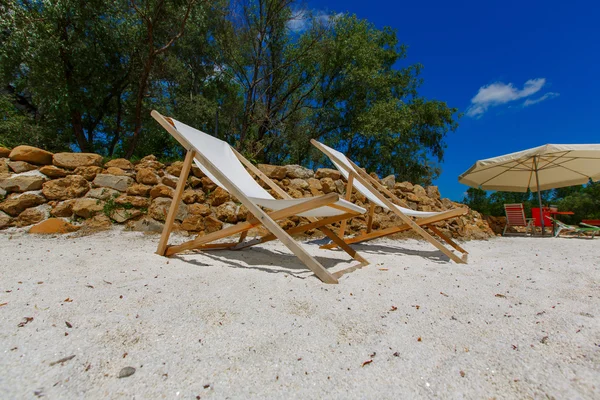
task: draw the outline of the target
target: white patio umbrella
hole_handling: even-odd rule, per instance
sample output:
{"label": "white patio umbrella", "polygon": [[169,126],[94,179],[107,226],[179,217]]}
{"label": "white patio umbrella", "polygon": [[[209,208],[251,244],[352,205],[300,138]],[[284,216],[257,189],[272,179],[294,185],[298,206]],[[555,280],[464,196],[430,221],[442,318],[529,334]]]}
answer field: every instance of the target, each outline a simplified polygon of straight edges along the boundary
{"label": "white patio umbrella", "polygon": [[[464,173],[459,176],[459,182],[470,186],[488,190],[515,192],[525,192],[529,190],[537,192],[540,209],[542,209],[542,204],[540,191],[545,190],[588,183],[589,179],[596,181],[600,181],[600,144],[549,144],[505,155],[478,161]],[[544,222],[542,217],[542,231]]]}

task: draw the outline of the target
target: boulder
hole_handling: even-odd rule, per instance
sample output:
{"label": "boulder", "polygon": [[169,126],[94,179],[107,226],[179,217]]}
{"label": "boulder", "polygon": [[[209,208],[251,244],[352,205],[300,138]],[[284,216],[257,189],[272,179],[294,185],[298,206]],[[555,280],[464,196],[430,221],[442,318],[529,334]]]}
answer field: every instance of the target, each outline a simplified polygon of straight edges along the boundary
{"label": "boulder", "polygon": [[7,199],[0,204],[0,209],[11,216],[16,217],[25,210],[29,208],[38,206],[46,202],[46,199],[40,194],[36,192],[26,192],[26,193],[10,195]]}
{"label": "boulder", "polygon": [[333,180],[341,179],[342,176],[340,172],[336,169],[324,168],[322,168],[317,170],[315,174],[315,178],[319,179],[326,178],[330,178]]}
{"label": "boulder", "polygon": [[143,213],[137,209],[131,209],[119,208],[112,211],[110,215],[111,219],[118,223],[122,223],[128,220],[139,217]]}
{"label": "boulder", "polygon": [[109,168],[113,167],[118,168],[125,170],[131,170],[133,169],[133,165],[129,160],[121,158],[117,159],[114,159],[107,162],[104,166],[105,168]]}
{"label": "boulder", "polygon": [[204,217],[200,215],[188,215],[182,222],[180,228],[187,231],[198,232],[204,231],[205,227],[204,221]]}
{"label": "boulder", "polygon": [[23,161],[38,165],[47,165],[52,164],[53,158],[53,154],[49,152],[32,146],[22,145],[15,148],[10,152],[9,157],[12,161]]}
{"label": "boulder", "polygon": [[102,187],[100,188],[94,188],[88,191],[85,197],[98,199],[107,201],[105,200],[113,199],[122,194],[118,191],[111,188]]}
{"label": "boulder", "polygon": [[[156,220],[161,221],[165,221],[172,201],[171,199],[163,197],[158,197],[153,200],[148,210],[148,215]],[[183,221],[187,215],[187,210],[185,204],[182,202],[180,202],[177,213],[175,219],[179,221]]]}
{"label": "boulder", "polygon": [[154,186],[150,191],[150,196],[152,199],[159,198],[172,198],[173,196],[173,189],[165,185],[161,185]]}
{"label": "boulder", "polygon": [[4,189],[7,193],[14,192],[21,192],[32,191],[41,189],[44,182],[46,180],[44,175],[43,175],[37,171],[32,171],[19,174],[8,177],[0,178],[0,189]]}
{"label": "boulder", "polygon": [[37,167],[27,162],[23,161],[10,161],[12,162],[8,162],[8,166],[16,173],[20,173],[29,171],[37,169]]}
{"label": "boulder", "polygon": [[186,204],[190,204],[200,202],[204,202],[206,198],[206,197],[203,191],[199,190],[192,190],[188,189],[183,192],[182,197],[182,201]]}
{"label": "boulder", "polygon": [[165,167],[163,163],[158,162],[156,157],[154,155],[150,155],[141,159],[139,163],[136,165],[136,169],[143,168],[150,168],[156,170],[162,169]]}
{"label": "boulder", "polygon": [[125,227],[129,230],[148,233],[161,233],[163,229],[164,225],[163,223],[148,217],[144,217],[140,219],[133,221],[129,221]]}
{"label": "boulder", "polygon": [[307,182],[306,180],[297,178],[291,179],[289,187],[298,190],[308,190],[310,186]]}
{"label": "boulder", "polygon": [[313,178],[309,178],[307,181],[308,186],[309,184],[309,189],[311,193],[313,196],[317,196],[323,194],[323,187],[320,180],[318,179]]}
{"label": "boulder", "polygon": [[310,178],[314,176],[314,171],[310,169],[305,168],[299,165],[288,165],[286,166],[285,167],[286,171],[286,175],[287,177],[292,179],[297,178],[302,179],[306,179]]}
{"label": "boulder", "polygon": [[123,194],[115,199],[116,204],[128,207],[147,208],[150,204],[150,199],[145,197],[137,196],[129,196]]}
{"label": "boulder", "polygon": [[11,152],[11,150],[5,147],[1,146],[0,147],[0,158],[8,158]]}
{"label": "boulder", "polygon": [[327,177],[319,179],[322,186],[322,190],[324,194],[327,194],[336,191],[336,187],[333,179],[328,177]]}
{"label": "boulder", "polygon": [[158,176],[153,169],[149,168],[140,168],[137,172],[136,177],[136,181],[141,184],[148,185],[155,185],[159,183],[159,178]]}
{"label": "boulder", "polygon": [[425,197],[427,196],[427,192],[426,191],[422,186],[418,185],[414,185],[413,189],[413,193],[420,197]]}
{"label": "boulder", "polygon": [[395,186],[396,181],[395,180],[395,176],[393,175],[389,175],[381,180],[381,183],[389,189],[393,189]]}
{"label": "boulder", "polygon": [[67,200],[55,204],[53,208],[50,212],[51,215],[55,217],[73,217],[73,205],[76,199],[71,199]]}
{"label": "boulder", "polygon": [[125,176],[117,176],[105,174],[98,174],[92,183],[97,187],[108,187],[117,190],[121,192],[125,192],[130,185],[134,182],[132,178]]}
{"label": "boulder", "polygon": [[15,226],[21,227],[35,224],[40,222],[48,218],[49,210],[49,205],[41,205],[36,207],[26,209],[18,216],[15,222]]}
{"label": "boulder", "polygon": [[230,200],[231,197],[230,197],[229,193],[220,187],[217,187],[209,196],[208,201],[211,206],[216,207]]}
{"label": "boulder", "polygon": [[188,205],[188,213],[192,215],[194,215],[207,216],[211,214],[211,211],[209,206],[205,204],[197,203],[193,204]]}
{"label": "boulder", "polygon": [[97,175],[98,174],[102,173],[102,168],[98,166],[85,166],[83,167],[78,167],[74,170],[74,174],[83,176],[86,180],[91,181],[93,181]]}
{"label": "boulder", "polygon": [[3,229],[9,226],[12,221],[12,218],[8,215],[5,213],[0,211],[0,229]]}
{"label": "boulder", "polygon": [[192,175],[195,177],[200,179],[201,178],[206,177],[206,175],[202,172],[203,171],[199,168],[194,164],[193,164],[191,169],[192,171]]}
{"label": "boulder", "polygon": [[64,200],[81,197],[88,192],[90,188],[89,184],[85,178],[79,175],[71,175],[64,178],[48,181],[43,186],[42,193],[47,199],[54,200]]}
{"label": "boulder", "polygon": [[57,178],[62,178],[70,174],[70,172],[61,168],[51,165],[45,165],[47,166],[43,166],[38,170],[42,173],[50,178],[54,179]]}
{"label": "boulder", "polygon": [[166,174],[168,175],[163,176],[161,180],[161,183],[174,189],[176,188],[177,184],[179,179],[176,177],[172,175]]}
{"label": "boulder", "polygon": [[211,233],[222,229],[223,225],[223,223],[213,216],[212,215],[204,218],[204,228],[206,233]]}
{"label": "boulder", "polygon": [[258,169],[262,172],[268,177],[272,179],[275,179],[280,180],[286,177],[287,173],[286,167],[264,164],[258,164]]}
{"label": "boulder", "polygon": [[179,177],[181,173],[183,166],[183,162],[181,161],[178,161],[174,162],[165,169],[167,173],[176,177]]}
{"label": "boulder", "polygon": [[98,214],[93,217],[85,220],[82,226],[82,231],[89,234],[91,233],[108,230],[112,227],[112,223],[109,217],[104,214]]}
{"label": "boulder", "polygon": [[8,158],[4,159],[5,158],[0,158],[0,176],[1,178],[3,174],[10,174],[10,170],[8,164]]}
{"label": "boulder", "polygon": [[202,180],[194,176],[189,176],[188,179],[188,185],[193,188],[195,188],[199,186],[201,186]]}
{"label": "boulder", "polygon": [[412,183],[405,181],[406,182],[396,183],[394,186],[395,189],[398,189],[402,191],[403,192],[412,192],[414,187]]}
{"label": "boulder", "polygon": [[69,223],[59,218],[50,218],[38,224],[31,227],[29,231],[30,234],[62,234],[71,233],[79,230],[81,227]]}
{"label": "boulder", "polygon": [[105,172],[107,174],[118,176],[126,176],[127,174],[123,169],[116,167],[108,167]]}
{"label": "boulder", "polygon": [[237,223],[237,206],[233,201],[229,201],[222,204],[215,209],[215,214],[217,218],[221,221],[229,223]]}
{"label": "boulder", "polygon": [[102,166],[102,156],[97,154],[91,153],[56,153],[53,157],[53,161],[52,163],[56,166],[65,168],[70,169],[76,169],[77,167],[94,166]]}
{"label": "boulder", "polygon": [[440,198],[440,194],[439,190],[437,186],[428,186],[426,189],[427,196],[430,198],[434,199],[438,199]]}
{"label": "boulder", "polygon": [[205,176],[201,178],[202,186],[203,189],[205,193],[211,192],[217,188],[217,185],[210,180],[211,179]]}
{"label": "boulder", "polygon": [[286,187],[285,189],[288,194],[293,198],[303,198],[304,196],[303,192],[300,191],[291,187]]}
{"label": "boulder", "polygon": [[334,180],[335,187],[335,191],[340,194],[344,193],[345,191],[346,184],[343,180],[339,179],[335,181]]}
{"label": "boulder", "polygon": [[80,217],[85,218],[90,218],[99,213],[103,211],[105,202],[97,199],[85,198],[81,198],[74,201],[72,209],[74,214]]}
{"label": "boulder", "polygon": [[129,195],[138,196],[147,196],[149,195],[152,188],[153,187],[142,184],[134,184],[130,186],[129,186],[127,190],[127,194]]}

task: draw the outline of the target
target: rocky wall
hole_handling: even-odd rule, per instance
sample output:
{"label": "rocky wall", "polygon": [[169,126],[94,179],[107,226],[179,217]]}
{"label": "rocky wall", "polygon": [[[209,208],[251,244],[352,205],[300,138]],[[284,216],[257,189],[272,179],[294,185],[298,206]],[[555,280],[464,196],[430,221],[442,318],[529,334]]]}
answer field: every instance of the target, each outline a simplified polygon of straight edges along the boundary
{"label": "rocky wall", "polygon": [[[80,229],[91,231],[109,228],[112,224],[124,224],[127,229],[146,232],[161,232],[183,164],[179,161],[166,165],[160,162],[152,155],[145,157],[135,164],[125,159],[115,159],[105,162],[101,155],[86,153],[52,153],[29,146],[19,146],[12,150],[0,147],[0,229],[11,227],[29,227],[31,233],[73,232]],[[205,176],[198,168],[194,167],[186,183],[185,190],[177,211],[175,229],[195,234],[206,234],[246,219],[247,210],[235,199]],[[294,198],[316,196],[333,192],[344,195],[345,183],[337,170],[323,168],[315,171],[296,165],[278,166],[260,165],[257,167]],[[440,197],[437,186],[424,187],[406,182],[397,182],[392,174],[379,181],[413,209],[424,211],[441,211],[465,206]],[[474,210],[466,215],[437,224],[438,228],[456,238],[467,239],[484,239],[494,235],[486,221]],[[399,224],[399,218],[376,206],[373,228],[380,229]],[[347,234],[356,233],[366,228],[366,216],[359,216],[349,221]],[[293,217],[278,222],[285,229],[298,225],[303,218]],[[367,202],[363,196],[354,191],[352,201],[364,207]],[[309,230],[308,235],[318,234]]]}

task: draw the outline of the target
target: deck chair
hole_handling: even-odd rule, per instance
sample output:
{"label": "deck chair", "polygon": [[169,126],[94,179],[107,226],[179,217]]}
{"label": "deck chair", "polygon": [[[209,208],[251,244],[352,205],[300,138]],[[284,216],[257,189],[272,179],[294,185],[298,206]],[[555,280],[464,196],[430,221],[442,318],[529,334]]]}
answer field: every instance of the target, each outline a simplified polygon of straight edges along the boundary
{"label": "deck chair", "polygon": [[526,218],[525,216],[523,204],[519,203],[514,204],[504,204],[505,213],[506,217],[506,223],[502,235],[504,236],[506,232],[509,227],[526,227],[526,236],[530,229],[533,234],[535,228],[534,227],[534,218]]}
{"label": "deck chair", "polygon": [[[413,230],[432,244],[452,260],[458,263],[467,263],[468,252],[444,234],[433,224],[437,222],[453,218],[468,213],[468,208],[461,208],[440,212],[428,212],[411,210],[407,205],[384,186],[349,159],[344,154],[325,145],[313,139],[311,143],[328,157],[334,165],[347,180],[345,200],[350,200],[353,187],[368,199],[370,203],[366,232],[353,237],[344,237],[346,221],[342,221],[338,235],[343,238],[346,244],[358,243],[409,230]],[[375,206],[379,206],[394,213],[403,221],[401,225],[375,231],[371,231]],[[459,256],[446,247],[423,228],[428,229],[463,255]],[[335,243],[331,243],[321,247],[326,248],[334,248],[339,246]],[[415,221],[410,217],[416,217]]]}
{"label": "deck chair", "polygon": [[591,233],[591,239],[593,239],[596,234],[600,234],[600,227],[597,227],[583,223],[581,223],[581,227],[579,226],[569,225],[562,222],[556,219],[546,216],[556,227],[554,234],[554,237],[558,237],[562,231],[567,232],[575,233],[579,236],[586,236],[586,233]]}
{"label": "deck chair", "polygon": [[[261,242],[278,239],[290,250],[319,278],[326,283],[338,283],[337,278],[343,273],[369,264],[366,260],[346,244],[326,225],[365,213],[365,209],[331,194],[311,198],[293,199],[227,143],[173,119],[165,117],[153,110],[151,114],[187,151],[183,166],[157,249],[157,254],[169,256],[188,250],[231,249],[240,249],[248,246],[243,246],[248,230],[262,224],[271,234]],[[231,194],[246,207],[251,215],[246,221],[194,239],[178,245],[167,245],[175,217],[190,170],[193,162],[217,185]],[[310,229],[318,229],[340,246],[353,258],[358,261],[360,265],[332,274],[326,269],[289,235],[305,232]],[[274,221],[291,216],[307,217],[309,223],[291,228],[285,231]],[[270,187],[282,196],[283,200],[277,200],[252,178],[244,166],[254,173]],[[212,242],[240,233],[238,242],[216,243]],[[260,207],[272,210],[269,214]]]}

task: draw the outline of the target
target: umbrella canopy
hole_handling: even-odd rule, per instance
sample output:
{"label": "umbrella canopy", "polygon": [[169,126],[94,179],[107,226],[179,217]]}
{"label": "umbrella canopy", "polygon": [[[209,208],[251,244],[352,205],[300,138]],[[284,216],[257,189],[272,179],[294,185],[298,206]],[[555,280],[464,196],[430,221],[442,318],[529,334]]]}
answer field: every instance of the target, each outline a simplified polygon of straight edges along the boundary
{"label": "umbrella canopy", "polygon": [[580,144],[574,145],[549,144],[542,146],[501,156],[478,161],[464,173],[459,176],[459,182],[474,187],[480,187],[481,189],[514,192],[525,192],[529,189],[533,192],[587,183],[591,178],[594,182],[600,180],[600,144]]}

